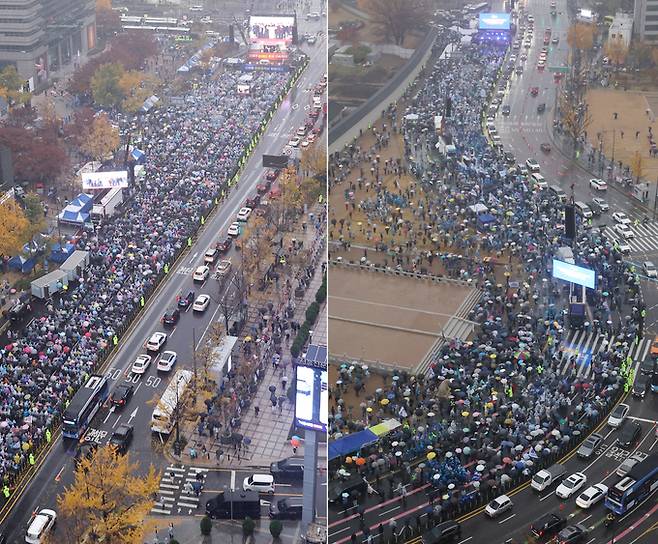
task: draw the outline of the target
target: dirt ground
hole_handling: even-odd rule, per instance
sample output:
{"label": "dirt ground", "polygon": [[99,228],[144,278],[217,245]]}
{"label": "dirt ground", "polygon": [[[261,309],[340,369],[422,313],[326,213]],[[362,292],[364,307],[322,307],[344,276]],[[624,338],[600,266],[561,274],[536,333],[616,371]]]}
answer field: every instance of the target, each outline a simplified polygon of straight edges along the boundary
{"label": "dirt ground", "polygon": [[329,326],[331,331],[329,348],[332,355],[381,362],[410,369],[415,367],[434,343],[443,326],[459,307],[471,289],[450,284],[436,284],[428,281],[396,276],[388,276],[383,273],[332,267],[329,282]]}
{"label": "dirt ground", "polygon": [[[604,154],[611,158],[614,139],[614,158],[626,165],[632,165],[637,151],[642,155],[642,177],[649,180],[654,180],[658,178],[658,158],[650,158],[649,151],[648,129],[650,125],[654,135],[658,135],[658,124],[655,119],[658,114],[658,94],[604,89],[595,89],[588,92],[587,96],[592,122],[587,131],[589,141],[596,147],[598,143],[597,133],[602,135]],[[614,119],[614,113],[618,114],[617,120]],[[640,133],[636,139],[636,131]]]}

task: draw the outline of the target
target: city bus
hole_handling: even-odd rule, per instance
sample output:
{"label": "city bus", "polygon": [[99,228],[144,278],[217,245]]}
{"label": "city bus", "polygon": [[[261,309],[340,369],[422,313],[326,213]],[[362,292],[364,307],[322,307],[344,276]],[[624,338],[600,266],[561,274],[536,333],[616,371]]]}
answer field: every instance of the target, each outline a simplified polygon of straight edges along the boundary
{"label": "city bus", "polygon": [[131,16],[123,15],[125,16],[121,16],[120,20],[123,26],[124,25],[141,25],[142,23],[142,17],[138,16]]}
{"label": "city bus", "polygon": [[145,16],[143,19],[143,24],[149,26],[159,26],[174,27],[178,25],[178,19],[174,18],[162,18]]}
{"label": "city bus", "polygon": [[134,30],[150,31],[161,34],[164,34],[176,36],[194,36],[191,32],[190,28],[186,27],[175,27],[153,26],[148,25],[142,26],[127,25],[122,28],[129,31]]}
{"label": "city bus", "polygon": [[484,12],[490,9],[490,6],[488,2],[485,2],[476,4],[470,6],[470,12],[475,14],[479,14],[480,12]]}
{"label": "city bus", "polygon": [[190,370],[180,369],[174,375],[153,411],[151,423],[151,432],[169,435],[175,426],[176,420],[176,413],[180,408],[180,404],[185,394],[187,388],[192,380],[193,374]]}
{"label": "city bus", "polygon": [[106,377],[94,374],[87,381],[77,392],[65,410],[63,416],[63,436],[67,438],[78,439],[82,436],[98,410],[108,398],[109,390]]}
{"label": "city bus", "polygon": [[605,507],[611,510],[618,515],[623,515],[653,494],[658,488],[658,452],[655,452],[643,461],[635,465],[615,486],[610,489],[605,501]]}

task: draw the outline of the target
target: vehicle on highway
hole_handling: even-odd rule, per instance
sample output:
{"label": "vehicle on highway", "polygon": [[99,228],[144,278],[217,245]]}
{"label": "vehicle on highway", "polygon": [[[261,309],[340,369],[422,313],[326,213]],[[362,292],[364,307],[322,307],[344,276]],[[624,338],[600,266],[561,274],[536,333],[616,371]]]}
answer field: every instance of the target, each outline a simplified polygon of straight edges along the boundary
{"label": "vehicle on highway", "polygon": [[593,178],[589,180],[590,189],[591,188],[600,191],[607,191],[607,183],[600,179],[596,178]]}
{"label": "vehicle on highway", "polygon": [[514,506],[510,498],[506,495],[501,495],[491,501],[485,508],[485,512],[489,517],[494,518],[509,510]]}
{"label": "vehicle on highway", "polygon": [[209,275],[210,271],[209,267],[206,265],[202,265],[197,267],[193,275],[193,282],[202,282],[206,281]]}
{"label": "vehicle on highway", "polygon": [[638,451],[624,460],[616,470],[616,474],[621,477],[626,476],[635,465],[645,460],[648,456],[648,454]]}
{"label": "vehicle on highway", "polygon": [[649,384],[651,379],[650,375],[638,373],[635,378],[632,389],[632,396],[635,398],[642,399],[645,397],[647,389],[649,388]]}
{"label": "vehicle on highway", "polygon": [[173,351],[164,351],[161,356],[158,360],[156,368],[159,371],[170,372],[177,361],[177,353]]}
{"label": "vehicle on highway", "polygon": [[597,483],[588,488],[577,497],[576,504],[581,508],[586,509],[604,499],[608,492],[608,487],[601,483]]}
{"label": "vehicle on highway", "polygon": [[179,321],[180,315],[180,311],[178,307],[174,307],[168,309],[164,314],[161,321],[162,321],[163,325],[175,325]]}
{"label": "vehicle on highway", "polygon": [[609,210],[609,206],[607,202],[603,199],[598,197],[596,197],[592,199],[592,201],[598,208],[602,213],[607,211]]}
{"label": "vehicle on highway", "polygon": [[272,501],[269,510],[269,517],[273,519],[286,520],[297,520],[302,518],[303,506],[303,497],[286,497],[282,499]]}
{"label": "vehicle on highway", "polygon": [[122,423],[113,433],[110,439],[110,445],[115,447],[120,455],[127,453],[129,447],[133,437],[134,427],[126,423]]}
{"label": "vehicle on highway", "polygon": [[271,463],[270,468],[270,472],[273,476],[276,483],[302,483],[304,478],[304,457],[290,457],[277,462]]}
{"label": "vehicle on highway", "polygon": [[38,513],[34,514],[30,521],[25,538],[25,542],[28,544],[41,544],[46,541],[50,532],[52,531],[56,523],[57,515],[55,511],[51,509],[41,509]]}
{"label": "vehicle on highway", "polygon": [[623,516],[630,509],[634,507],[642,501],[658,487],[658,452],[654,452],[648,458],[632,467],[626,476],[610,488],[605,500],[605,507],[619,516]]}
{"label": "vehicle on highway", "polygon": [[614,212],[612,215],[613,220],[618,223],[623,224],[630,225],[632,222],[630,218],[623,212]]}
{"label": "vehicle on highway", "polygon": [[259,519],[261,507],[259,493],[252,491],[222,491],[212,499],[206,502],[205,509],[206,515],[212,519],[242,519],[249,517],[253,519]]}
{"label": "vehicle on highway", "polygon": [[135,360],[132,365],[131,369],[131,373],[140,375],[144,374],[148,369],[152,360],[152,356],[145,354],[140,354]]}
{"label": "vehicle on highway", "polygon": [[461,536],[461,526],[457,521],[451,520],[452,521],[447,521],[436,526],[431,530],[423,534],[421,538],[421,544],[447,544],[455,541]]}
{"label": "vehicle on highway", "polygon": [[631,229],[627,224],[619,223],[614,226],[614,230],[624,238],[626,239],[630,239],[634,238],[634,233]]}
{"label": "vehicle on highway", "polygon": [[106,377],[95,374],[90,376],[85,385],[81,387],[70,402],[63,415],[62,435],[67,438],[77,439],[81,438],[88,426],[100,407],[104,404],[107,399],[109,394],[109,390]]}
{"label": "vehicle on highway", "polygon": [[519,174],[525,176],[529,174],[529,172],[527,168],[524,164],[517,164],[517,169]]}
{"label": "vehicle on highway", "polygon": [[654,263],[650,261],[646,261],[642,264],[645,275],[650,278],[658,278],[658,271]]}
{"label": "vehicle on highway", "polygon": [[226,260],[221,260],[218,265],[216,275],[219,277],[217,278],[222,277],[228,275],[231,269],[232,265],[231,260],[225,259]]}
{"label": "vehicle on highway", "polygon": [[607,423],[610,427],[615,428],[620,427],[623,423],[631,408],[627,405],[622,403],[616,406],[611,413],[608,419]]}
{"label": "vehicle on highway", "polygon": [[618,438],[618,444],[622,447],[628,449],[632,447],[639,439],[641,435],[642,428],[640,423],[636,421],[626,421],[622,428],[622,429]]}
{"label": "vehicle on highway", "polygon": [[210,265],[214,264],[214,263],[218,256],[219,252],[219,251],[216,247],[214,248],[210,248],[205,252],[204,257],[204,262],[210,264]]}
{"label": "vehicle on highway", "polygon": [[301,138],[297,136],[296,136],[292,138],[291,138],[288,143],[288,146],[296,148],[300,144],[301,140]]}
{"label": "vehicle on highway", "polygon": [[586,483],[587,479],[586,475],[580,472],[576,472],[563,481],[557,488],[555,494],[562,499],[568,499],[582,487]]}
{"label": "vehicle on highway", "polygon": [[531,524],[531,532],[534,537],[543,541],[557,534],[560,530],[566,526],[567,520],[555,513],[550,513],[543,516]]}
{"label": "vehicle on highway", "polygon": [[134,392],[134,388],[132,384],[120,383],[115,389],[112,393],[110,399],[111,403],[116,406],[121,407],[125,406],[128,403]]}
{"label": "vehicle on highway", "polygon": [[243,491],[256,491],[260,493],[264,493],[273,494],[275,490],[275,486],[274,477],[270,474],[254,474],[243,479]]}
{"label": "vehicle on highway", "polygon": [[591,458],[602,443],[603,439],[602,435],[595,433],[586,438],[581,445],[577,451],[577,456],[583,459],[587,459]]}
{"label": "vehicle on highway", "polygon": [[526,165],[528,169],[531,173],[536,173],[540,172],[540,166],[538,162],[533,158],[528,158],[526,161]]}
{"label": "vehicle on highway", "polygon": [[252,209],[248,207],[242,207],[237,214],[237,217],[236,217],[238,221],[247,222],[252,212]]}
{"label": "vehicle on highway", "polygon": [[561,464],[555,464],[548,468],[541,470],[532,478],[531,487],[537,491],[542,491],[561,480],[566,473],[566,467]]}
{"label": "vehicle on highway", "polygon": [[146,343],[145,347],[147,351],[157,352],[163,347],[167,340],[167,334],[159,331],[152,334],[152,335]]}
{"label": "vehicle on highway", "polygon": [[192,308],[194,312],[205,312],[208,307],[210,300],[210,296],[206,294],[200,294],[195,301]]}
{"label": "vehicle on highway", "polygon": [[193,302],[195,298],[195,291],[191,290],[184,296],[180,296],[177,303],[180,308],[188,308]]}
{"label": "vehicle on highway", "polygon": [[223,240],[217,243],[216,247],[220,254],[226,254],[230,249],[234,240],[230,237],[228,237]]}
{"label": "vehicle on highway", "polygon": [[296,135],[302,137],[304,137],[306,134],[307,130],[306,126],[302,126],[297,129]]}
{"label": "vehicle on highway", "polygon": [[559,532],[556,538],[556,544],[577,544],[584,541],[587,534],[587,528],[582,524],[578,523],[566,527]]}
{"label": "vehicle on highway", "polygon": [[192,371],[184,369],[178,369],[174,375],[154,408],[151,420],[151,431],[159,434],[169,435],[173,429],[176,422],[175,414],[179,403],[183,400],[188,386],[192,379],[193,375]]}
{"label": "vehicle on highway", "polygon": [[502,109],[502,114],[505,115],[509,115],[511,111],[511,109],[509,105],[504,105]]}
{"label": "vehicle on highway", "polygon": [[548,143],[545,142],[540,145],[541,152],[547,153],[551,152],[551,145]]}
{"label": "vehicle on highway", "polygon": [[230,225],[228,229],[227,234],[232,237],[238,237],[240,234],[240,224],[237,222],[235,222]]}

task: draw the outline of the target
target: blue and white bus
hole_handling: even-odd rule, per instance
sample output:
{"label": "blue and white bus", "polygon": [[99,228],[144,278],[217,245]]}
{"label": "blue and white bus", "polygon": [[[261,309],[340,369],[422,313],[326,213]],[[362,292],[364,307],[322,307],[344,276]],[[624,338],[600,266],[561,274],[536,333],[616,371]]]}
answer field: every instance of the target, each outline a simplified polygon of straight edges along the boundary
{"label": "blue and white bus", "polygon": [[67,438],[77,439],[81,438],[88,426],[99,409],[108,398],[109,390],[106,377],[93,374],[88,380],[78,391],[73,398],[64,412],[63,419],[63,436]]}
{"label": "blue and white bus", "polygon": [[615,486],[610,489],[605,500],[605,507],[611,510],[616,514],[621,516],[625,514],[655,492],[658,488],[658,451],[648,457],[643,461],[635,465],[626,476],[621,479]]}

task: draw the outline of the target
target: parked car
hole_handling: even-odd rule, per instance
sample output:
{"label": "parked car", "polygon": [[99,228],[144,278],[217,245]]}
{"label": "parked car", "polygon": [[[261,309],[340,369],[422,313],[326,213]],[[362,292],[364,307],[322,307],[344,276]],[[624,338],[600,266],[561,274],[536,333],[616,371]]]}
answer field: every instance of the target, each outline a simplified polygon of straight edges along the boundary
{"label": "parked car", "polygon": [[501,495],[491,501],[485,508],[485,512],[489,517],[494,518],[509,510],[514,506],[510,498],[506,495]]}
{"label": "parked car", "polygon": [[209,304],[210,300],[210,296],[206,294],[200,294],[195,301],[193,305],[193,312],[205,312]]}
{"label": "parked car", "polygon": [[180,316],[180,312],[179,308],[175,307],[167,310],[164,314],[162,318],[162,323],[165,325],[175,325],[179,320]]}
{"label": "parked car", "polygon": [[576,504],[581,508],[586,509],[604,499],[608,492],[608,487],[601,483],[597,483],[588,488],[577,497]]}
{"label": "parked car", "polygon": [[175,364],[177,360],[177,353],[173,351],[164,351],[158,361],[156,367],[158,371],[163,371],[167,372],[171,370]]}
{"label": "parked car", "polygon": [[209,275],[210,271],[209,267],[206,265],[202,265],[197,267],[193,275],[193,282],[202,282],[206,281]]}
{"label": "parked car", "polygon": [[153,358],[149,355],[144,354],[140,354],[135,360],[131,368],[131,372],[134,374],[144,374],[148,369]]}
{"label": "parked car", "polygon": [[246,477],[243,482],[243,490],[248,491],[252,490],[261,493],[274,494],[275,488],[274,477],[270,474],[253,474],[253,475]]}
{"label": "parked car", "polygon": [[186,308],[192,304],[195,298],[195,291],[191,290],[184,296],[182,296],[178,298],[178,306],[181,308]]}
{"label": "parked car", "polygon": [[621,464],[616,471],[616,474],[621,477],[625,476],[635,465],[645,460],[649,455],[639,451],[626,458]]}
{"label": "parked car", "polygon": [[123,422],[113,433],[110,440],[110,445],[116,447],[118,452],[122,455],[126,453],[132,440],[134,427]]}
{"label": "parked car", "polygon": [[233,240],[231,237],[228,237],[223,240],[217,243],[216,247],[220,253],[220,254],[224,254],[228,252],[232,246]]}
{"label": "parked car", "polygon": [[149,351],[158,352],[163,346],[167,340],[167,334],[163,332],[154,332],[145,345],[148,352]]}
{"label": "parked car", "polygon": [[233,222],[229,227],[227,232],[229,236],[233,237],[237,237],[240,235],[241,227],[240,229],[240,224],[237,222]]}
{"label": "parked car", "polygon": [[622,403],[617,405],[613,410],[610,415],[608,419],[608,425],[613,428],[619,428],[623,423],[631,408],[627,405]]}
{"label": "parked car", "polygon": [[603,441],[602,435],[594,433],[583,442],[577,451],[577,456],[584,459],[588,459],[592,457]]}
{"label": "parked car", "polygon": [[112,404],[118,407],[123,407],[128,403],[134,392],[134,388],[132,384],[120,383],[112,393],[110,399]]}
{"label": "parked car", "polygon": [[583,541],[587,535],[587,531],[586,527],[582,524],[574,524],[563,529],[557,534],[556,544],[577,544]]}
{"label": "parked car", "polygon": [[576,472],[563,481],[557,488],[555,493],[559,498],[566,499],[570,498],[575,493],[586,483],[587,479],[584,473]]}
{"label": "parked car", "polygon": [[217,257],[219,252],[217,248],[210,248],[205,252],[204,257],[204,262],[213,265]]}
{"label": "parked car", "polygon": [[636,421],[626,421],[622,429],[618,439],[619,446],[629,449],[638,441],[641,435],[642,428],[640,423]]}
{"label": "parked car", "polygon": [[607,189],[607,183],[600,179],[596,178],[593,178],[589,180],[590,189],[591,188],[600,191],[606,191]]}

